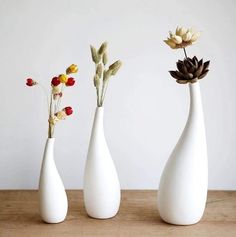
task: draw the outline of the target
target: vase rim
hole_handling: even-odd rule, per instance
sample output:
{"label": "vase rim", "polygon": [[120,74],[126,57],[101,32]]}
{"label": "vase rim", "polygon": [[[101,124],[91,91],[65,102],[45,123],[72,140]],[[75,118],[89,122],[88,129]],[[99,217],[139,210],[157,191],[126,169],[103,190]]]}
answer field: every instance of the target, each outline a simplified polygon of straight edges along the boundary
{"label": "vase rim", "polygon": [[55,139],[55,137],[49,138],[48,136],[47,140],[54,141]]}
{"label": "vase rim", "polygon": [[200,85],[199,81],[197,79],[197,81],[193,83],[189,83],[189,86],[193,86]]}
{"label": "vase rim", "polygon": [[102,106],[97,106],[96,109],[99,110],[104,110],[104,107]]}

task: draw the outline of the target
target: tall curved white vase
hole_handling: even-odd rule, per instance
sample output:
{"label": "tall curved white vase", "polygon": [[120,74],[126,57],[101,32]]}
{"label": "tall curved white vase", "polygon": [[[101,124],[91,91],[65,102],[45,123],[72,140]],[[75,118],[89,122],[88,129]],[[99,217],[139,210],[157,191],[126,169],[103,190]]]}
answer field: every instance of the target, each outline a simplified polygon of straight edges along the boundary
{"label": "tall curved white vase", "polygon": [[166,222],[178,225],[189,225],[197,223],[203,215],[205,208],[208,184],[208,172],[207,149],[204,121],[200,89],[199,82],[194,83],[189,83],[190,99],[190,108],[187,122],[182,134],[167,163],[162,174],[159,187],[158,196],[158,207],[161,218]]}
{"label": "tall curved white vase", "polygon": [[68,204],[67,197],[64,186],[60,177],[54,161],[54,144],[55,138],[48,138],[46,143],[42,165],[41,169],[39,185],[39,199],[40,213],[42,220],[48,223],[58,223],[63,221],[66,217],[68,208]]}
{"label": "tall curved white vase", "polygon": [[88,152],[84,176],[84,202],[86,210],[88,215],[94,218],[101,219],[105,219],[110,218],[116,215],[119,209],[120,203],[120,186],[118,177],[114,163],[111,156],[105,139],[103,127],[103,117],[104,111],[103,107],[97,107],[96,109],[90,142]]}

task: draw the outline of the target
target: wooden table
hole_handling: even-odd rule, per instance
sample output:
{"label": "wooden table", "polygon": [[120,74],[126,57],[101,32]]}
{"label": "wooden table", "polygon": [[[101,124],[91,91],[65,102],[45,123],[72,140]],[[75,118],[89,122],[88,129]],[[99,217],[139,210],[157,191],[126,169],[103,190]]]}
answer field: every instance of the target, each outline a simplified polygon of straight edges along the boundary
{"label": "wooden table", "polygon": [[67,191],[69,202],[69,209],[67,218],[65,222],[58,224],[47,224],[41,221],[39,216],[37,198],[37,191],[0,191],[0,237],[60,237],[64,236],[83,237],[99,236],[106,237],[150,237],[154,236],[169,237],[190,237],[194,236],[205,237],[236,237],[236,192],[230,191],[209,191],[206,210],[202,221],[197,224],[190,226],[176,226],[167,224],[161,221],[156,206],[156,191],[122,191],[122,200],[120,210],[117,216],[111,219],[105,220],[98,220],[89,218],[86,214],[83,204],[83,198],[82,191]]}

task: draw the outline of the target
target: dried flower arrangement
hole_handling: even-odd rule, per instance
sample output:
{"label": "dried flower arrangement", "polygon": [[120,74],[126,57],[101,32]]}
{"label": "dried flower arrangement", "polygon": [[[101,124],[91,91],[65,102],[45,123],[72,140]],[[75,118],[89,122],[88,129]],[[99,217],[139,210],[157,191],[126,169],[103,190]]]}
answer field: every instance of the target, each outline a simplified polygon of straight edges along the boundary
{"label": "dried flower arrangement", "polygon": [[73,73],[77,73],[78,69],[77,65],[73,64],[67,68],[65,74],[61,74],[52,78],[51,83],[51,85],[50,96],[49,96],[45,87],[38,82],[30,78],[29,77],[26,81],[26,85],[30,87],[39,85],[44,91],[47,97],[48,105],[49,116],[48,121],[49,124],[48,129],[48,138],[53,138],[54,133],[54,129],[57,122],[61,120],[64,120],[65,118],[73,113],[73,111],[72,107],[68,106],[62,109],[60,109],[61,100],[63,96],[63,92],[65,88],[65,87],[69,87],[75,85],[75,81],[73,77],[69,77],[69,75]]}
{"label": "dried flower arrangement", "polygon": [[177,83],[183,84],[190,83],[194,83],[203,78],[206,76],[209,70],[210,61],[203,62],[203,59],[200,60],[195,56],[191,58],[187,56],[186,47],[191,45],[196,42],[200,35],[200,33],[196,32],[192,29],[187,29],[183,27],[177,27],[177,28],[174,35],[172,32],[169,32],[169,38],[166,39],[168,40],[164,40],[164,42],[173,49],[177,49],[182,48],[184,52],[185,58],[184,60],[178,60],[177,65],[177,69],[179,70],[169,71],[169,72],[172,77],[175,78]]}
{"label": "dried flower arrangement", "polygon": [[108,62],[107,51],[107,42],[103,42],[97,51],[95,47],[91,46],[93,45],[90,46],[92,59],[95,64],[95,74],[93,79],[94,81],[94,85],[96,89],[97,97],[97,107],[101,107],[103,106],[109,79],[117,73],[120,68],[122,64],[120,60],[117,61],[107,67],[106,66]]}

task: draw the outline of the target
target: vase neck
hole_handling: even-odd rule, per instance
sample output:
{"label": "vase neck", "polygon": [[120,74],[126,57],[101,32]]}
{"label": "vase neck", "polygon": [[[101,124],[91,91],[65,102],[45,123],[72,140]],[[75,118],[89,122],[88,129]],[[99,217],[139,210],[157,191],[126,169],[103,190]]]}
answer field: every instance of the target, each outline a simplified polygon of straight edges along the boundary
{"label": "vase neck", "polygon": [[55,138],[48,138],[46,142],[44,153],[44,156],[45,162],[53,161],[54,159],[54,146]]}
{"label": "vase neck", "polygon": [[196,83],[189,83],[190,102],[190,112],[200,111],[199,112],[203,109],[202,108],[201,94],[199,82],[194,82]]}
{"label": "vase neck", "polygon": [[102,107],[97,107],[95,113],[93,128],[93,130],[102,130],[103,132],[103,122],[104,108]]}
{"label": "vase neck", "polygon": [[54,144],[55,140],[55,138],[47,138],[47,143]]}
{"label": "vase neck", "polygon": [[199,119],[203,120],[202,100],[201,96],[201,92],[199,82],[194,82],[196,83],[189,83],[189,89],[190,101],[189,116],[189,120],[196,118]]}

